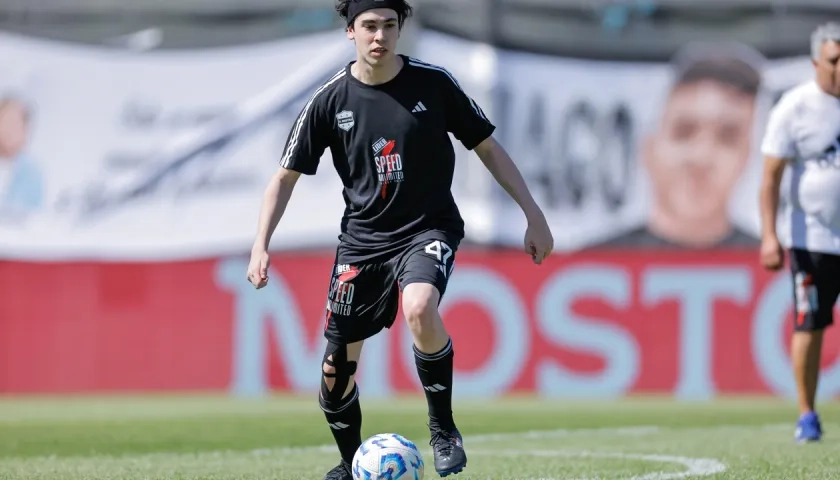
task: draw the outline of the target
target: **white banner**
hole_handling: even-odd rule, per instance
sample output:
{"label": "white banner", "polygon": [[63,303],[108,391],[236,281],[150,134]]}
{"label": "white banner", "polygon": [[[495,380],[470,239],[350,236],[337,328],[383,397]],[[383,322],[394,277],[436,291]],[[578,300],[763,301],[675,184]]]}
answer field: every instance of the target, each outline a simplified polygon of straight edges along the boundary
{"label": "white banner", "polygon": [[[139,53],[0,35],[0,212],[0,258],[54,259],[177,259],[247,252],[253,240],[261,198],[295,116],[314,89],[354,56],[352,45],[338,31],[269,43],[227,48]],[[552,226],[559,252],[596,247],[751,247],[757,244],[757,192],[761,164],[756,148],[769,107],[781,91],[812,75],[808,58],[769,62],[742,48],[731,51],[758,72],[762,86],[754,97],[731,87],[745,81],[743,68],[722,69],[687,60],[661,64],[588,61],[509,51],[428,31],[419,31],[413,56],[448,68],[499,127],[496,134],[519,165]],[[525,227],[523,216],[479,161],[456,143],[458,155],[454,193],[467,223],[467,241],[520,246]],[[301,179],[272,244],[273,249],[334,246],[343,212],[342,187],[327,152],[317,175]],[[677,83],[679,72],[688,72],[690,82]]]}
{"label": "white banner", "polygon": [[[185,258],[248,251],[253,240],[263,190],[276,166],[291,124],[309,94],[353,57],[352,43],[341,41],[340,31],[263,44],[193,51],[132,52],[36,40],[10,35],[0,35],[0,56],[4,79],[0,79],[0,96],[3,100],[0,130],[0,257],[43,259]],[[335,244],[343,211],[340,183],[327,153],[318,176],[301,180],[273,243],[275,249]]]}

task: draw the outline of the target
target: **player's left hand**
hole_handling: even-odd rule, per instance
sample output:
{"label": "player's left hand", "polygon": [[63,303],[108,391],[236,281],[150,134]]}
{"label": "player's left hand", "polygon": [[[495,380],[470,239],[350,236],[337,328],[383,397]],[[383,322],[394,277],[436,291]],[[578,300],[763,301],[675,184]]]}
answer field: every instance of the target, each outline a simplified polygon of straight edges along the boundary
{"label": "player's left hand", "polygon": [[267,285],[268,281],[268,270],[270,263],[270,258],[267,252],[261,250],[259,251],[252,251],[246,278],[255,288],[260,289]]}
{"label": "player's left hand", "polygon": [[535,264],[541,264],[544,259],[549,256],[553,249],[554,243],[553,237],[544,215],[540,215],[536,218],[529,218],[524,240],[524,248],[525,252],[532,256],[532,259]]}

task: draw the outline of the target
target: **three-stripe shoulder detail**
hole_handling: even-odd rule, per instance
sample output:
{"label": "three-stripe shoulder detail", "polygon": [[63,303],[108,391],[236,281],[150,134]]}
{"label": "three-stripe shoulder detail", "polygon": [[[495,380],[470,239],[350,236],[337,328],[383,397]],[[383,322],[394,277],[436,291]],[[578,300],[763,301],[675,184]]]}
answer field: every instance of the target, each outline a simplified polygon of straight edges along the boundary
{"label": "three-stripe shoulder detail", "polygon": [[346,70],[343,68],[317,89],[316,89],[303,108],[293,128],[292,133],[285,152],[279,164],[283,167],[288,167],[292,157],[299,143],[299,138],[302,127],[311,113],[312,106],[317,97],[334,85],[346,75]]}

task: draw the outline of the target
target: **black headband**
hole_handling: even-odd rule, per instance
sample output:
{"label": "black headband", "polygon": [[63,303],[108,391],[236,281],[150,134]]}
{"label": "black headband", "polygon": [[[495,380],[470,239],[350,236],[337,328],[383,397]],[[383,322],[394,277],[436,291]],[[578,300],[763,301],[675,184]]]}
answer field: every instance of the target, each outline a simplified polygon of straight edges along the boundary
{"label": "black headband", "polygon": [[383,8],[393,9],[398,15],[398,20],[401,25],[403,21],[403,19],[400,12],[404,9],[404,4],[403,0],[352,0],[348,6],[348,15],[347,19],[348,23],[348,27],[352,25],[358,15],[368,10]]}

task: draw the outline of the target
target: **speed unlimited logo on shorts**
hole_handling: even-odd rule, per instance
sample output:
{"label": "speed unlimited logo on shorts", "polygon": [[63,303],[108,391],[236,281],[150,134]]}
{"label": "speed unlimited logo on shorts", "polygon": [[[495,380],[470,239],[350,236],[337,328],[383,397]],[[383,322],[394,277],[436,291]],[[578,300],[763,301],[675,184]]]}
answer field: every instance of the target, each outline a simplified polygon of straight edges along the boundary
{"label": "speed unlimited logo on shorts", "polygon": [[329,313],[344,316],[350,316],[352,312],[352,307],[355,290],[355,286],[352,282],[359,273],[358,267],[342,264],[338,264],[335,273],[332,278],[329,290],[327,309]]}

